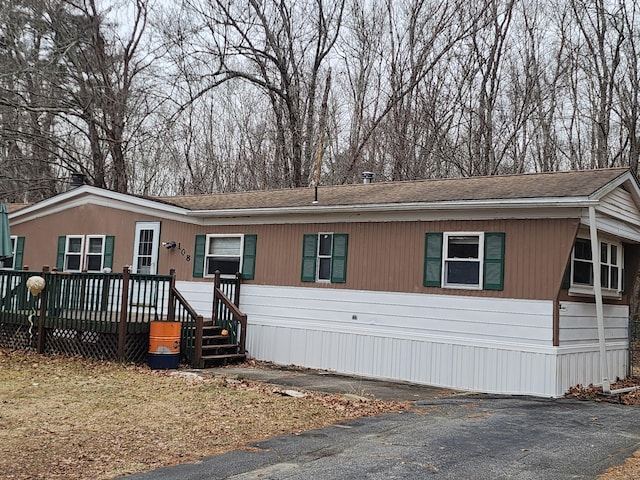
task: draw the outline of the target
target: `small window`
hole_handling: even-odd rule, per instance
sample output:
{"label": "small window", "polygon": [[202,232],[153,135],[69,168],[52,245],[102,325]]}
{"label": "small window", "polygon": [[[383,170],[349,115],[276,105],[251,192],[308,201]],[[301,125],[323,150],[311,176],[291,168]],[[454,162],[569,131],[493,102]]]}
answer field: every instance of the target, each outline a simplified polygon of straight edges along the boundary
{"label": "small window", "polygon": [[482,284],[482,252],[483,234],[479,233],[472,234],[445,234],[444,263],[444,272],[443,285],[446,286],[460,288],[479,288]]}
{"label": "small window", "polygon": [[65,259],[64,268],[65,271],[81,271],[82,260],[82,256],[84,240],[84,236],[67,236],[66,241]]}
{"label": "small window", "polygon": [[101,272],[106,268],[112,268],[114,244],[114,237],[102,235],[70,235],[58,237],[58,251],[56,265],[57,270],[76,272],[84,271],[95,272]]}
{"label": "small window", "polygon": [[331,264],[332,252],[333,234],[329,233],[322,233],[318,235],[318,264],[317,279],[320,281],[330,281],[331,277]]}
{"label": "small window", "polygon": [[104,236],[89,236],[87,239],[86,266],[85,266],[87,271],[102,271],[103,266],[104,248]]}
{"label": "small window", "polygon": [[[593,294],[594,277],[593,258],[593,253],[590,240],[585,238],[576,238],[572,255],[570,293],[579,294]],[[612,295],[616,296],[620,294],[622,284],[623,264],[623,252],[622,245],[609,241],[600,241],[600,277],[601,287],[605,295]]]}
{"label": "small window", "polygon": [[207,247],[205,256],[206,276],[213,276],[218,269],[222,275],[235,275],[242,271],[242,236],[238,235],[234,236],[229,236],[207,235]]}
{"label": "small window", "polygon": [[301,282],[316,282],[345,283],[347,266],[348,234],[323,232],[316,234],[305,234],[303,237]]}
{"label": "small window", "polygon": [[0,269],[13,269],[14,267],[14,260],[16,256],[16,249],[17,237],[15,236],[11,236],[11,241],[12,257],[4,259],[5,260],[0,260]]}

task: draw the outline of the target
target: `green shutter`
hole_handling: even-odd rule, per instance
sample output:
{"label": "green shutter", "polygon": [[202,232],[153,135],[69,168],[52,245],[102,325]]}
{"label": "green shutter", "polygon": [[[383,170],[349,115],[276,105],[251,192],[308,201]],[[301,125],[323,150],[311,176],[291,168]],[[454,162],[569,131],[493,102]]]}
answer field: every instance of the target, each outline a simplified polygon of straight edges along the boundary
{"label": "green shutter", "polygon": [[14,257],[13,266],[14,270],[22,270],[25,238],[24,236],[19,236],[16,240],[15,256]]}
{"label": "green shutter", "polygon": [[204,268],[205,253],[206,243],[206,235],[196,235],[195,238],[194,254],[193,259],[193,278],[203,278]]}
{"label": "green shutter", "polygon": [[253,280],[255,272],[256,250],[257,239],[257,235],[253,234],[244,235],[244,250],[243,254],[242,277],[244,279]]}
{"label": "green shutter", "polygon": [[425,248],[424,271],[423,285],[426,286],[441,287],[442,259],[442,252],[443,234],[440,232],[435,232],[425,234]]}
{"label": "green shutter", "polygon": [[316,271],[317,249],[317,234],[305,234],[303,237],[303,244],[301,278],[301,282],[316,282]]}
{"label": "green shutter", "polygon": [[348,248],[348,234],[334,234],[333,237],[332,256],[331,263],[331,283],[346,283],[347,254]]}
{"label": "green shutter", "polygon": [[66,236],[59,236],[58,241],[57,255],[56,268],[60,271],[64,271],[64,261],[66,246]]}
{"label": "green shutter", "polygon": [[505,243],[505,233],[495,233],[491,232],[484,235],[484,257],[483,288],[487,290],[503,290],[504,286],[504,265]]}
{"label": "green shutter", "polygon": [[103,268],[107,268],[112,269],[113,267],[113,257],[115,238],[114,236],[105,236],[105,248],[104,253]]}

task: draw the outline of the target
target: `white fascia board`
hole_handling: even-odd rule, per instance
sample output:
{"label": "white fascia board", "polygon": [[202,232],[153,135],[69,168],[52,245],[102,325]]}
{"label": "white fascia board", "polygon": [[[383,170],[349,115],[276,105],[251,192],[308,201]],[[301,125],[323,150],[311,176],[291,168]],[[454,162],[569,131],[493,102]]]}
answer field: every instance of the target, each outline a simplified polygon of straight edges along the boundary
{"label": "white fascia board", "polygon": [[596,200],[600,200],[604,197],[623,184],[632,190],[630,192],[635,199],[640,199],[640,188],[633,175],[629,170],[614,180],[605,185],[592,194],[589,198]]}
{"label": "white fascia board", "polygon": [[194,219],[186,218],[186,209],[130,195],[110,191],[85,185],[9,214],[9,218],[12,224],[18,224],[87,204],[95,205],[169,219],[174,219],[190,223],[202,223]]}
{"label": "white fascia board", "polygon": [[203,218],[206,225],[261,223],[307,223],[311,221],[325,223],[336,221],[398,221],[460,219],[550,218],[580,218],[583,207],[598,205],[599,201],[581,197],[566,198],[499,200],[489,200],[419,203],[378,204],[329,206],[315,205],[292,207],[210,210],[196,210],[187,212],[187,216]]}

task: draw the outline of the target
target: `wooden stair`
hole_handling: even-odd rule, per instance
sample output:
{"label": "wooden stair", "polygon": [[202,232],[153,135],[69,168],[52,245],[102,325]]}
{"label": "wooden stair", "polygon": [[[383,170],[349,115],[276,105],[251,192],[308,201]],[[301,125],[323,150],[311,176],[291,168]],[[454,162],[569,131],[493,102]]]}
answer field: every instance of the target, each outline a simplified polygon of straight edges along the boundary
{"label": "wooden stair", "polygon": [[209,320],[204,323],[203,329],[202,344],[201,368],[205,368],[243,362],[246,358],[246,354],[239,352],[239,344],[230,343],[230,337],[226,335],[221,335],[222,327],[213,325],[213,321]]}

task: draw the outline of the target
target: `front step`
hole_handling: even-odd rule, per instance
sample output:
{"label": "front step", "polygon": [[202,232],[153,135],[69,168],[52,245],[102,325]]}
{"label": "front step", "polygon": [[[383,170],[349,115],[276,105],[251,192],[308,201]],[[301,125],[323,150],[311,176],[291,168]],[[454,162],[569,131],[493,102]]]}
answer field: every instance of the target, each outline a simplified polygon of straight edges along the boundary
{"label": "front step", "polygon": [[229,342],[229,335],[221,335],[223,327],[214,325],[211,321],[207,321],[204,326],[203,330],[202,345],[202,354],[200,364],[200,368],[204,368],[216,366],[222,366],[231,363],[245,361],[246,355],[242,353],[238,353],[238,345]]}
{"label": "front step", "polygon": [[226,354],[206,355],[201,356],[201,368],[207,368],[217,366],[223,366],[232,363],[241,362],[246,360],[246,355],[238,353],[230,353]]}

